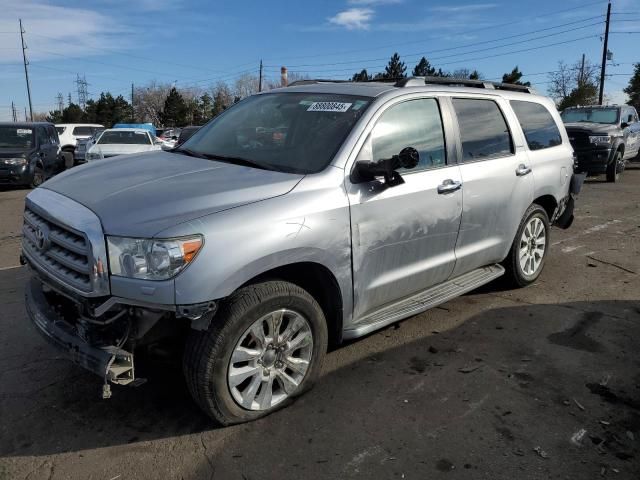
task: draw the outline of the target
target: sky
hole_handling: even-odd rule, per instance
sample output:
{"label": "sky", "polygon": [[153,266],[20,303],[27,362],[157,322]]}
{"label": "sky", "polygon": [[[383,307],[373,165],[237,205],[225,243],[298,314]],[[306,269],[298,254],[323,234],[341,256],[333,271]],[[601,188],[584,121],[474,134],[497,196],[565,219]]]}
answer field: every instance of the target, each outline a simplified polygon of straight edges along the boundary
{"label": "sky", "polygon": [[[557,69],[559,60],[574,65],[584,53],[589,62],[600,65],[607,0],[535,0],[480,0],[435,0],[217,1],[179,0],[0,0],[0,121],[11,120],[11,102],[15,103],[22,119],[28,105],[18,22],[22,18],[34,111],[43,112],[55,109],[58,92],[77,102],[76,75],[87,77],[89,97],[97,97],[103,90],[130,97],[131,83],[142,86],[152,81],[175,84],[179,87],[206,87],[219,81],[231,82],[244,73],[257,74],[262,58],[265,76],[277,79],[281,66],[313,78],[349,78],[364,67],[371,73],[382,71],[392,53],[398,52],[410,71],[423,54],[434,66],[451,71],[461,68],[478,69],[486,79],[498,80],[516,64],[535,88],[546,94],[549,72]],[[628,83],[634,62],[640,62],[640,0],[612,0],[612,17],[609,49],[614,56],[607,66],[606,97],[613,103],[627,100],[622,90]]]}

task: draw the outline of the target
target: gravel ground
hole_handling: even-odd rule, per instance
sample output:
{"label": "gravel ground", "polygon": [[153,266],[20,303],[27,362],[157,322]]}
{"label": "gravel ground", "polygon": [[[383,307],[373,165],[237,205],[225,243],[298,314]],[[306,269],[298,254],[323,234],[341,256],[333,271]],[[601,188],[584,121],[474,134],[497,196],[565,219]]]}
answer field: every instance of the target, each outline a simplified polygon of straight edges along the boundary
{"label": "gravel ground", "polygon": [[[328,354],[323,377],[315,389],[287,409],[251,424],[225,428],[214,427],[189,399],[177,365],[168,360],[149,366],[149,382],[138,388],[115,388],[111,400],[99,400],[101,380],[68,363],[39,337],[26,319],[23,303],[24,268],[3,268],[0,277],[0,479],[190,479],[327,478],[592,479],[599,478],[634,479],[640,478],[640,299],[638,294],[640,266],[640,170],[629,169],[617,185],[589,179],[579,199],[576,222],[569,231],[553,230],[551,255],[539,282],[523,290],[510,290],[499,281]],[[0,268],[17,266],[21,212],[25,190],[0,191]]]}

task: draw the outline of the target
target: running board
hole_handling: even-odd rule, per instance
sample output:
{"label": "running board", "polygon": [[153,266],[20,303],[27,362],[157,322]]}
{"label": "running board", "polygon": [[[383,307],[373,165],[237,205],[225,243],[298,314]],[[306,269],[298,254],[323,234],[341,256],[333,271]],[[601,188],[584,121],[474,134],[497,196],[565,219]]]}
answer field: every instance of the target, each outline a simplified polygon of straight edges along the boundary
{"label": "running board", "polygon": [[359,337],[411,316],[418,314],[477,288],[503,275],[505,271],[503,267],[497,264],[480,268],[450,280],[380,309],[358,320],[355,326],[344,331],[343,338],[347,340]]}

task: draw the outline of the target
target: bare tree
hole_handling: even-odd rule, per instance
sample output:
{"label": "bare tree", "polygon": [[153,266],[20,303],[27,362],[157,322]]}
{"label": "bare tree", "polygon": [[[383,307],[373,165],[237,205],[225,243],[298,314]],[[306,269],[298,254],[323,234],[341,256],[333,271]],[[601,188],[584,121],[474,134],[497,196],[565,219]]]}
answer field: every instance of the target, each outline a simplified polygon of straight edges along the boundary
{"label": "bare tree", "polygon": [[161,114],[163,110],[165,101],[171,88],[171,84],[160,84],[155,81],[151,81],[147,86],[139,87],[134,90],[134,106],[136,118],[143,122],[150,122],[158,126],[162,124],[161,119]]}
{"label": "bare tree", "polygon": [[236,79],[234,83],[233,94],[241,99],[254,94],[258,92],[259,80],[257,76],[250,74],[244,74]]}
{"label": "bare tree", "polygon": [[580,94],[581,91],[590,92],[597,83],[599,67],[595,66],[589,61],[585,59],[584,64],[580,60],[570,66],[562,61],[558,62],[558,68],[556,71],[549,73],[549,79],[548,94],[560,105],[565,105],[567,100],[572,97],[580,98],[584,101],[592,100],[589,95],[584,95]]}

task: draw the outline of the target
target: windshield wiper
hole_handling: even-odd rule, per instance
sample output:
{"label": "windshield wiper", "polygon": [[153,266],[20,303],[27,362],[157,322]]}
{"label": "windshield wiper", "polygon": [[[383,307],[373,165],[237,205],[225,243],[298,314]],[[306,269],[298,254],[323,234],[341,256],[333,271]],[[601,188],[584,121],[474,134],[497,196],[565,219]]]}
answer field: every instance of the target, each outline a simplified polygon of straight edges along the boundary
{"label": "windshield wiper", "polygon": [[204,158],[212,160],[216,160],[229,163],[261,169],[266,170],[270,170],[270,168],[260,163],[247,159],[239,157],[228,156],[215,154],[203,153],[197,152]]}
{"label": "windshield wiper", "polygon": [[173,153],[181,153],[190,156],[198,158],[202,158],[204,159],[208,158],[206,155],[186,148],[176,148],[171,150],[169,150]]}

